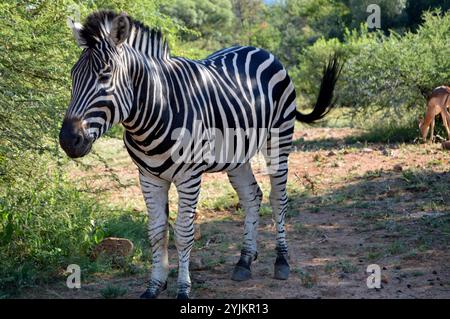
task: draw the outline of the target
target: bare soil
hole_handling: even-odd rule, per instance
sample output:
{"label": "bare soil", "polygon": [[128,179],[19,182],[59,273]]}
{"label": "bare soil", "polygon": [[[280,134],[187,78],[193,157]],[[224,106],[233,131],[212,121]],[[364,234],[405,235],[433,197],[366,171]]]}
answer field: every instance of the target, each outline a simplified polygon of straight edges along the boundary
{"label": "bare soil", "polygon": [[[288,281],[278,281],[272,278],[275,258],[275,234],[267,199],[269,190],[268,179],[260,162],[255,160],[253,167],[266,199],[263,204],[259,229],[259,258],[253,265],[253,279],[244,283],[237,283],[230,280],[233,265],[238,259],[243,231],[243,214],[230,192],[226,174],[218,173],[204,176],[198,222],[202,235],[192,251],[192,298],[450,298],[450,196],[450,152],[442,149],[441,144],[370,144],[347,142],[347,137],[358,135],[359,131],[352,129],[311,128],[298,131],[295,136],[295,151],[290,155],[289,190],[290,199],[287,225],[290,254],[291,275]],[[105,140],[96,150],[106,158],[114,158],[116,161],[105,166],[94,158],[71,168],[71,175],[75,182],[80,182],[88,177],[91,181],[87,187],[92,192],[98,191],[99,200],[107,201],[110,205],[125,206],[138,214],[145,214],[144,204],[137,181],[137,173],[119,140]],[[83,282],[80,290],[69,290],[63,281],[25,291],[23,298],[105,298],[105,287],[121,290],[116,297],[123,298],[137,298],[144,290],[150,269],[137,265],[142,270],[133,275],[119,271],[95,274]],[[160,298],[173,298],[176,294],[176,251],[172,242],[170,246],[171,268],[167,291]],[[372,264],[380,265],[383,282],[380,289],[369,289],[365,283],[369,275],[365,270]],[[175,193],[171,190],[172,198],[170,210],[176,211]],[[112,171],[116,179],[109,176]]]}

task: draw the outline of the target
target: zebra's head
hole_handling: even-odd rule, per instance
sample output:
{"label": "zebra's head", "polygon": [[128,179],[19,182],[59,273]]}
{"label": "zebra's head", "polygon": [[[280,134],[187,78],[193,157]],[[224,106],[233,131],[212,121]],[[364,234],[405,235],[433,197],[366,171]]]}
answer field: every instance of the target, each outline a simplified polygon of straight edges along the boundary
{"label": "zebra's head", "polygon": [[102,11],[89,15],[84,25],[68,21],[78,45],[83,51],[79,59],[73,67],[71,73],[72,83],[71,100],[63,122],[59,137],[61,146],[70,158],[81,157],[89,153],[93,142],[109,129],[112,125],[124,121],[130,113],[133,99],[132,83],[125,53],[126,41],[130,34],[132,20],[124,14],[118,15],[109,11]]}

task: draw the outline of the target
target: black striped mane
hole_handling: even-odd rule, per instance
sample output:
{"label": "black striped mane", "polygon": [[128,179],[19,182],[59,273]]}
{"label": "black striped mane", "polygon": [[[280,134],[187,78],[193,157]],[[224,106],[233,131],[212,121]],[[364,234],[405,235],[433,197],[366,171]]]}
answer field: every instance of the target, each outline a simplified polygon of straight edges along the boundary
{"label": "black striped mane", "polygon": [[[139,21],[135,20],[128,16],[128,18],[132,27],[130,35],[127,41],[128,44],[146,55],[150,57],[165,58],[169,57],[170,54],[168,44],[166,40],[163,36],[160,30],[151,29]],[[85,42],[86,46],[91,48],[95,46],[100,40],[108,35],[111,28],[111,23],[118,14],[113,11],[107,10],[102,10],[93,13],[88,16],[85,21],[82,29],[80,33],[82,40]]]}

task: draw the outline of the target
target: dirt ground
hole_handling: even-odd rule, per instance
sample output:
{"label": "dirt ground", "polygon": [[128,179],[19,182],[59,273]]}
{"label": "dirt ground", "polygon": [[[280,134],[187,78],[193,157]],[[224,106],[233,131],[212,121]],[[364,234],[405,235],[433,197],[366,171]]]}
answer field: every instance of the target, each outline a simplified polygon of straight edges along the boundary
{"label": "dirt ground", "polygon": [[[358,130],[344,129],[311,128],[297,131],[295,138],[295,151],[291,154],[288,191],[290,196],[287,226],[290,255],[291,275],[289,281],[278,281],[272,278],[275,258],[275,233],[267,200],[269,191],[268,180],[260,161],[254,160],[253,167],[265,197],[263,204],[259,229],[259,258],[253,265],[253,280],[238,284],[230,280],[233,265],[238,259],[243,231],[243,214],[224,173],[218,173],[204,176],[197,222],[200,226],[201,235],[192,252],[191,274],[193,285],[191,298],[450,298],[450,170],[450,152],[442,150],[439,144],[368,144],[347,142],[346,137],[358,135]],[[137,214],[145,214],[144,204],[139,189],[136,170],[128,157],[120,141],[111,139],[98,142],[96,152],[115,159],[107,168],[95,159],[85,160],[83,170],[80,164],[73,168],[71,175],[75,182],[87,176],[92,177],[89,187],[98,189],[101,198],[111,205],[123,206]],[[80,290],[69,290],[63,281],[27,291],[21,297],[60,298],[105,298],[108,288],[116,298],[137,298],[144,290],[150,269],[141,266],[136,275],[117,271],[90,276]],[[172,241],[170,245],[171,267],[167,291],[160,298],[173,298],[176,294],[176,251]],[[366,270],[372,263],[381,267],[382,284],[380,289],[367,289],[366,280],[369,275]],[[107,172],[113,172],[120,187],[105,190]],[[175,193],[171,190],[173,199],[170,204],[171,218],[176,208]]]}

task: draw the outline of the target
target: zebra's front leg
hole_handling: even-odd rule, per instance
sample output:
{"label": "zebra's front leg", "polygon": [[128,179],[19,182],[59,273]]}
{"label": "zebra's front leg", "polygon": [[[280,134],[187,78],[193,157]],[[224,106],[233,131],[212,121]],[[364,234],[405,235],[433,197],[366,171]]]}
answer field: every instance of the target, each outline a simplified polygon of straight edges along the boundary
{"label": "zebra's front leg", "polygon": [[167,286],[167,278],[169,270],[168,253],[168,191],[170,187],[170,183],[156,178],[140,175],[140,180],[142,192],[148,209],[149,221],[149,234],[152,251],[152,269],[151,276],[147,290],[141,296],[142,299],[155,299]]}
{"label": "zebra's front leg", "polygon": [[189,299],[189,295],[191,288],[191,281],[189,271],[190,252],[194,243],[194,225],[195,211],[200,191],[201,176],[196,179],[193,179],[177,185],[177,189],[179,198],[178,211],[178,215],[176,220],[174,229],[176,246],[178,253],[179,262],[178,269],[178,286],[177,299]]}
{"label": "zebra's front leg", "polygon": [[262,193],[252,171],[250,163],[247,163],[242,166],[227,173],[231,184],[238,194],[240,203],[244,210],[246,215],[245,219],[244,234],[244,240],[240,258],[234,269],[231,279],[235,281],[244,281],[251,278],[251,264],[257,257],[257,231],[259,219],[259,211],[262,198]]}

